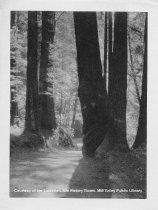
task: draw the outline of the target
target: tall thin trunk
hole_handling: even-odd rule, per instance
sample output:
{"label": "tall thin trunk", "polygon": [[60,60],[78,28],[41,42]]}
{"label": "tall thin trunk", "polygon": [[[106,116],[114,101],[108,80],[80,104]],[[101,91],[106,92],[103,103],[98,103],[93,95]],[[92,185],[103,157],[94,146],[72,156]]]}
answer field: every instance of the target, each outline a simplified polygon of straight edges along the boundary
{"label": "tall thin trunk", "polygon": [[105,12],[105,22],[104,37],[104,78],[105,88],[107,85],[107,54],[108,40],[107,41],[108,36],[107,38],[108,23],[107,20],[108,22],[108,14],[109,13]]}
{"label": "tall thin trunk", "polygon": [[[18,115],[18,109],[17,94],[17,90],[16,86],[15,81],[17,75],[16,70],[16,48],[14,44],[12,45],[11,46],[11,50],[10,48],[11,53],[10,57],[10,61],[11,75],[10,73],[11,79],[11,88],[10,93],[11,91],[10,112],[10,124],[13,125],[15,124],[15,120]],[[14,30],[13,27],[16,26],[16,13],[15,11],[11,11],[11,29]],[[15,37],[12,39],[15,39],[16,34],[14,33],[11,35]]]}
{"label": "tall thin trunk", "polygon": [[67,121],[66,125],[69,126],[70,126],[70,118],[71,104],[71,94],[70,92],[70,97],[68,101],[68,105],[67,114]]}
{"label": "tall thin trunk", "polygon": [[112,36],[113,32],[112,23],[112,14],[110,11],[108,14],[108,21],[109,19],[108,23],[109,21],[108,28],[108,44],[109,42],[108,47],[108,86],[107,84],[108,88],[108,95],[109,93],[109,77],[111,77],[110,75],[112,71],[111,70],[113,64],[112,60],[113,52],[113,46],[112,44],[113,40]]}
{"label": "tall thin trunk", "polygon": [[147,49],[147,36],[148,20],[147,13],[146,16],[145,24],[144,41],[145,45],[144,54],[144,65],[143,72],[142,89],[142,93],[140,105],[139,118],[138,124],[138,128],[136,137],[135,142],[133,146],[133,148],[137,148],[138,147],[144,143],[145,143],[146,146],[147,138]]}
{"label": "tall thin trunk", "polygon": [[61,93],[60,96],[61,94],[60,101],[60,126],[62,122],[62,117],[63,103],[62,95],[62,91],[61,89]]}
{"label": "tall thin trunk", "polygon": [[110,109],[108,105],[108,99],[103,77],[102,76],[102,69],[100,55],[98,37],[97,27],[96,12],[74,12],[75,34],[76,38],[77,56],[78,69],[79,85],[78,93],[80,101],[82,114],[83,118],[83,146],[82,151],[84,156],[94,156],[96,150],[103,140],[108,129],[108,124],[110,120]]}
{"label": "tall thin trunk", "polygon": [[74,126],[76,114],[78,102],[78,94],[76,94],[74,104],[73,115],[72,119],[71,128],[74,128]]}
{"label": "tall thin trunk", "polygon": [[[118,146],[121,145],[126,149],[128,149],[128,147],[126,137],[126,107],[127,101],[126,97],[127,87],[127,13],[125,12],[117,12],[115,13],[114,26],[114,42],[113,53],[112,53],[108,55],[112,57],[110,58],[109,75],[109,97],[114,114],[116,122],[118,123],[119,129],[117,133],[114,138],[114,144]],[[112,38],[109,39],[112,41]]]}
{"label": "tall thin trunk", "polygon": [[37,18],[37,12],[28,12],[28,45],[27,58],[28,62],[27,67],[27,84],[26,103],[26,108],[25,127],[26,131],[29,131],[38,130],[39,126],[39,122],[38,105],[38,70],[37,51],[38,47],[37,42],[38,35]]}
{"label": "tall thin trunk", "polygon": [[39,90],[40,110],[40,128],[50,130],[56,128],[55,107],[54,107],[53,86],[53,81],[50,81],[50,75],[53,71],[53,67],[50,54],[51,56],[52,45],[54,40],[55,30],[55,12],[44,12],[46,11],[42,12],[42,32],[41,53],[40,63],[39,84]]}

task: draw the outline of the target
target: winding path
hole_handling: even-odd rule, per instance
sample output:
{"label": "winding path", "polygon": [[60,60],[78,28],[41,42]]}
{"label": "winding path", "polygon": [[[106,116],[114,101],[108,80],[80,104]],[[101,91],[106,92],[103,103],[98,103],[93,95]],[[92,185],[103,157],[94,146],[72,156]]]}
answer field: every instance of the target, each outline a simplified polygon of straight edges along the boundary
{"label": "winding path", "polygon": [[[97,158],[82,158],[81,150],[55,150],[51,152],[39,151],[18,153],[11,158],[10,167],[10,197],[52,197],[87,198],[143,198],[144,194],[140,192],[126,192],[130,189],[140,187],[139,183],[137,184],[131,176],[133,176],[132,172],[133,168],[128,167],[133,161],[130,157],[125,157],[125,154],[109,155],[101,159]],[[115,192],[116,189],[126,189],[122,192]],[[137,165],[133,166],[130,167],[137,167]]]}

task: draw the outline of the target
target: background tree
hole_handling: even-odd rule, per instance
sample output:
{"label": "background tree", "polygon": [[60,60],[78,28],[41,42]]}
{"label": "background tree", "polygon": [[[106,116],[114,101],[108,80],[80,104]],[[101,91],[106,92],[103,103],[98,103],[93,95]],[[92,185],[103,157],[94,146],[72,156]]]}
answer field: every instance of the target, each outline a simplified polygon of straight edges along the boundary
{"label": "background tree", "polygon": [[[112,107],[114,113],[115,119],[119,126],[119,128],[117,132],[117,136],[116,136],[112,138],[116,138],[112,141],[117,145],[124,145],[124,149],[128,147],[126,137],[126,111],[127,101],[126,97],[127,93],[127,44],[127,13],[125,12],[116,12],[114,18],[115,16],[114,23],[114,38],[112,58],[108,58],[112,61],[110,61],[109,74],[109,89],[108,93],[109,97]],[[109,56],[111,56],[111,48],[110,51]],[[111,25],[110,27],[110,34],[111,32]],[[111,41],[111,35],[110,37],[110,43]]]}
{"label": "background tree", "polygon": [[130,74],[130,75],[133,79],[135,87],[136,95],[137,99],[139,103],[140,106],[140,100],[141,102],[140,95],[139,86],[137,80],[137,74],[134,69],[133,58],[132,52],[131,39],[129,33],[128,34],[128,43],[129,49],[130,63],[129,64],[131,68],[132,74]]}
{"label": "background tree", "polygon": [[144,35],[145,19],[146,13],[128,13],[128,65],[127,86],[127,113],[126,117],[127,121],[127,138],[129,146],[132,147],[133,143],[134,143],[137,132],[139,117],[139,112],[140,102],[142,90],[142,84],[144,56]]}
{"label": "background tree", "polygon": [[17,42],[17,35],[16,30],[17,32],[16,19],[16,13],[15,11],[11,11],[11,33],[12,37],[11,42],[11,52],[10,59],[11,77],[11,95],[10,112],[10,124],[13,125],[16,123],[16,118],[18,115],[18,109],[17,94],[17,90],[16,85],[17,79],[16,79],[18,71],[17,70],[16,60]]}
{"label": "background tree", "polygon": [[72,129],[74,127],[76,114],[78,102],[78,94],[76,93],[75,101],[74,102],[73,115],[71,125]]}
{"label": "background tree", "polygon": [[42,12],[42,32],[41,53],[40,63],[39,84],[39,88],[40,108],[40,128],[50,130],[56,128],[55,109],[54,105],[53,90],[53,81],[51,72],[53,71],[53,66],[51,57],[51,53],[53,49],[53,44],[55,32],[55,12],[44,12],[46,11]]}
{"label": "background tree", "polygon": [[145,23],[144,38],[144,64],[143,71],[142,88],[142,92],[140,104],[139,119],[138,124],[138,128],[136,138],[134,143],[133,148],[137,148],[138,147],[142,144],[145,143],[146,146],[147,136],[147,30],[148,26],[147,13],[146,15]]}
{"label": "background tree", "polygon": [[28,131],[38,130],[39,126],[39,122],[38,103],[38,66],[37,53],[38,47],[37,43],[38,33],[37,14],[37,12],[28,12],[28,45],[27,58],[28,62],[27,67],[27,85],[26,104],[26,109],[25,126],[25,130]]}

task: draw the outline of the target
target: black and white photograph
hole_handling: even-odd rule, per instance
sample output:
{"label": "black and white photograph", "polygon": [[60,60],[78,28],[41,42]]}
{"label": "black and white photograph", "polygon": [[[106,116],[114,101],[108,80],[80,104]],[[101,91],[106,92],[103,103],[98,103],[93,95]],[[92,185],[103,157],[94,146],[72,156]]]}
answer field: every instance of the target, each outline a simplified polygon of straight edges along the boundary
{"label": "black and white photograph", "polygon": [[10,15],[10,136],[9,173],[10,197],[37,198],[88,198],[117,199],[147,199],[147,105],[148,43],[148,12],[110,11],[34,11],[11,10]]}

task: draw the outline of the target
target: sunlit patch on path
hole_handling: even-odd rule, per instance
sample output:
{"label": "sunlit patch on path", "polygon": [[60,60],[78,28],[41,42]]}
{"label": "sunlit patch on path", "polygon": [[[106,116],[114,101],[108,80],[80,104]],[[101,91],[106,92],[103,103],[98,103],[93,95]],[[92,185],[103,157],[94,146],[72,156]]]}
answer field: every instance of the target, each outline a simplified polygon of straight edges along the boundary
{"label": "sunlit patch on path", "polygon": [[[18,159],[11,159],[11,167],[10,174],[11,178],[10,185],[10,191],[11,189],[10,196],[13,197],[52,197],[62,197],[64,193],[58,192],[52,192],[59,189],[59,191],[68,189],[69,185],[69,181],[71,178],[81,157],[81,151],[58,151],[54,152],[33,152],[25,153]],[[26,192],[27,190],[31,190],[31,192]],[[23,191],[25,192],[18,192],[18,190]]]}

